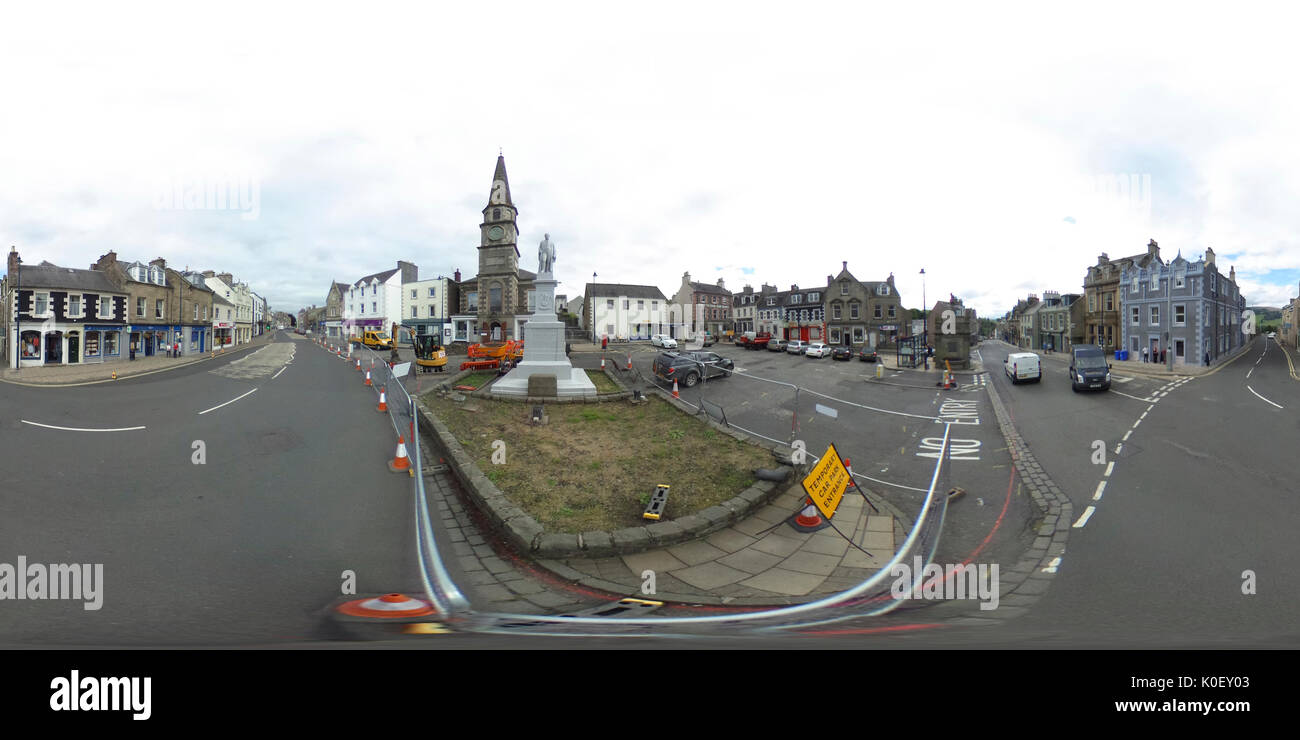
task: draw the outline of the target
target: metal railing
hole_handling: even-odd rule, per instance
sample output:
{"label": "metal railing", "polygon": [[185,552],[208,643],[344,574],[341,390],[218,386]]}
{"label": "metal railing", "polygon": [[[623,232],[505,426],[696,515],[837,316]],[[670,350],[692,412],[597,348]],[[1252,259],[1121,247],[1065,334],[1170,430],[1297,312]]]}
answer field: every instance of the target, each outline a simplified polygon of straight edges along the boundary
{"label": "metal railing", "polygon": [[[362,358],[362,369],[371,371],[371,386],[378,399],[381,390],[387,393],[387,414],[397,435],[404,438],[410,446],[409,456],[413,467],[413,497],[416,538],[422,581],[427,597],[444,617],[461,615],[469,610],[470,604],[451,578],[439,553],[429,512],[429,501],[425,490],[423,470],[424,461],[418,426],[418,410],[415,397],[408,392],[404,384],[385,360],[371,348],[363,346],[364,352],[371,359],[370,366]],[[411,360],[411,368],[419,367]]]}

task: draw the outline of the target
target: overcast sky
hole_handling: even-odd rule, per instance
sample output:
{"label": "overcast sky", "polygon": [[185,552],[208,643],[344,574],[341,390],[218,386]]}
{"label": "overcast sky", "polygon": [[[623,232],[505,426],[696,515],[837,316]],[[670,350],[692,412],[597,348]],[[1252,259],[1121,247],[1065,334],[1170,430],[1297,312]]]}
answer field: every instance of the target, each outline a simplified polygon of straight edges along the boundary
{"label": "overcast sky", "polygon": [[[1250,305],[1280,305],[1296,294],[1300,276],[1300,104],[1294,24],[1275,6],[1075,3],[1053,12],[1034,4],[885,4],[559,3],[279,4],[226,2],[64,5],[7,9],[0,33],[0,237],[32,264],[45,260],[82,269],[111,248],[124,260],[164,257],[173,266],[231,272],[281,310],[323,303],[331,280],[351,281],[409,260],[427,277],[477,274],[478,229],[498,150],[504,151],[521,230],[521,267],[536,270],[536,245],[547,231],[557,245],[560,290],[574,297],[588,280],[650,284],[674,294],[683,274],[738,290],[746,284],[820,285],[845,262],[861,281],[894,277],[907,307],[921,306],[923,267],[928,303],[955,293],[985,316],[1003,313],[1028,292],[1077,292],[1098,254],[1132,255],[1155,237],[1164,255],[1196,258],[1212,246],[1224,271],[1233,264]],[[235,188],[227,210],[186,210],[168,194],[193,183]],[[1105,193],[1117,179],[1138,184],[1136,192]]]}

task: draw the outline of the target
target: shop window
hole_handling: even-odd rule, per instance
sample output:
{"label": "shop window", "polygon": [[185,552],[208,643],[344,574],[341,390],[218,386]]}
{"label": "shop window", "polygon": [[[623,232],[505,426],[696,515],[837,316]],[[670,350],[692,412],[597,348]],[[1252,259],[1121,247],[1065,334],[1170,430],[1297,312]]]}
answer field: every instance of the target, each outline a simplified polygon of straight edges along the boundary
{"label": "shop window", "polygon": [[104,343],[103,354],[106,356],[116,356],[119,354],[118,343],[119,332],[105,332],[103,338]]}
{"label": "shop window", "polygon": [[20,336],[21,355],[23,359],[39,359],[41,355],[41,336],[39,332],[35,331],[23,331]]}

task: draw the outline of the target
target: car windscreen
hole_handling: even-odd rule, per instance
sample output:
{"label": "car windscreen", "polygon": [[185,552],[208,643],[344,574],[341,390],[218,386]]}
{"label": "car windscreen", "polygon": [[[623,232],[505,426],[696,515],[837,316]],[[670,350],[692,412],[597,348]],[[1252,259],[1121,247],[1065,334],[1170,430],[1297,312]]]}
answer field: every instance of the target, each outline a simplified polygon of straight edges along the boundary
{"label": "car windscreen", "polygon": [[1075,359],[1075,364],[1078,369],[1107,369],[1107,363],[1106,358],[1102,355],[1096,354],[1079,355]]}

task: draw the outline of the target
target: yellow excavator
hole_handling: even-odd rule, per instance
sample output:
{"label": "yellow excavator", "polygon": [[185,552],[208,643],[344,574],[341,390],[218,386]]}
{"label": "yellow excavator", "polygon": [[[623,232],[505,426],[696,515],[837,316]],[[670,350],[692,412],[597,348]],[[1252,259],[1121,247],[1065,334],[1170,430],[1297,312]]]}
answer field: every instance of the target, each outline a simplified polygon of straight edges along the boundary
{"label": "yellow excavator", "polygon": [[431,334],[427,335],[416,334],[412,328],[393,323],[391,335],[395,338],[403,335],[410,340],[414,348],[417,366],[421,372],[443,372],[447,359],[446,349],[439,342],[439,336]]}

